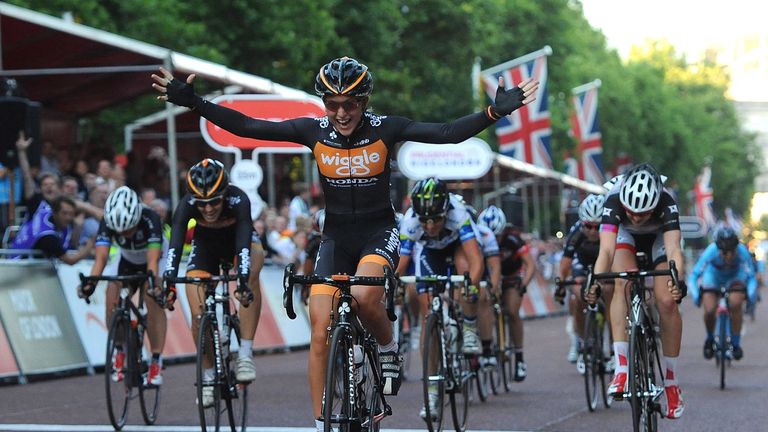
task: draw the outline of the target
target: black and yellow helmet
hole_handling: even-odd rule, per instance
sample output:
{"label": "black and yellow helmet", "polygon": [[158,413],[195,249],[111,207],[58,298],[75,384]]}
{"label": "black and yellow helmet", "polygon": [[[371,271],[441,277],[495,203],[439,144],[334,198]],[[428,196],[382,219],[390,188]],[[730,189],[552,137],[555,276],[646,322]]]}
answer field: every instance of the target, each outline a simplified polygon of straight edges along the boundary
{"label": "black and yellow helmet", "polygon": [[187,174],[187,185],[189,192],[197,198],[204,199],[210,198],[224,193],[229,185],[229,178],[223,163],[214,159],[206,158],[196,164],[190,168]]}
{"label": "black and yellow helmet", "polygon": [[316,77],[315,84],[315,90],[317,94],[321,96],[344,95],[355,97],[362,97],[370,95],[373,87],[373,78],[366,65],[360,63],[356,60],[348,57],[342,57],[333,60],[321,68]]}
{"label": "black and yellow helmet", "polygon": [[448,208],[449,202],[449,196],[446,183],[436,178],[429,178],[419,181],[415,184],[410,194],[413,211],[420,217],[435,217],[444,216]]}

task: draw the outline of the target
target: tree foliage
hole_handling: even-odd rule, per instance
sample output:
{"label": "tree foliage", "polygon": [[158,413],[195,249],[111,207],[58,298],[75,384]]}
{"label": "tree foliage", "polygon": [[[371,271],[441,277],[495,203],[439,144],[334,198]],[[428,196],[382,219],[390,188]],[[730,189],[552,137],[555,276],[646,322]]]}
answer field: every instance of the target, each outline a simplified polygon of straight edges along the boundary
{"label": "tree foliage", "polygon": [[[12,3],[56,16],[71,10],[78,22],[217,62],[311,92],[318,67],[330,59],[344,55],[354,56],[370,66],[375,78],[375,90],[370,103],[377,112],[398,114],[425,121],[444,121],[476,110],[470,77],[472,64],[478,56],[485,69],[550,44],[554,52],[549,59],[549,102],[553,125],[553,156],[558,166],[564,152],[573,153],[575,144],[568,132],[572,87],[600,78],[600,117],[606,166],[621,152],[628,152],[635,161],[650,161],[678,184],[683,201],[703,163],[712,163],[716,206],[745,211],[760,161],[754,139],[743,131],[731,102],[725,97],[729,78],[720,66],[707,62],[690,64],[665,42],[655,42],[633,52],[630,61],[623,63],[616,52],[608,48],[604,34],[588,25],[579,0],[375,0],[351,3],[340,0],[277,0],[213,2],[198,0],[167,2],[156,0],[51,0],[29,1],[16,0]],[[154,109],[145,100],[101,114],[93,119],[97,134],[109,135],[121,130],[123,122]],[[493,142],[492,133],[483,136]]]}

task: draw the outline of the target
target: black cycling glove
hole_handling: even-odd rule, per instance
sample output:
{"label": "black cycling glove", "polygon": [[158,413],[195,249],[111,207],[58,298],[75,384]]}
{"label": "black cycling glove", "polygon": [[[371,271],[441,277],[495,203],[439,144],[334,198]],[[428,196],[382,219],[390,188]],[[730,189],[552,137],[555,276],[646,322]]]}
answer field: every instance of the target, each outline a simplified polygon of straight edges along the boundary
{"label": "black cycling glove", "polygon": [[243,277],[239,278],[237,291],[240,293],[240,297],[239,301],[243,307],[247,307],[253,302],[254,296],[252,291],[248,285],[247,278]]}
{"label": "black cycling glove", "polygon": [[678,280],[678,288],[681,292],[682,294],[680,299],[676,301],[677,305],[681,303],[683,298],[687,297],[688,290],[686,282],[682,280]]}
{"label": "black cycling glove", "polygon": [[170,81],[166,87],[167,91],[168,102],[189,108],[194,109],[202,102],[202,98],[194,93],[193,85],[174,78]]}
{"label": "black cycling glove", "polygon": [[508,115],[523,106],[523,101],[525,98],[523,90],[520,87],[516,86],[508,90],[504,89],[501,85],[497,89],[496,96],[493,104],[491,107],[492,113],[499,118]]}

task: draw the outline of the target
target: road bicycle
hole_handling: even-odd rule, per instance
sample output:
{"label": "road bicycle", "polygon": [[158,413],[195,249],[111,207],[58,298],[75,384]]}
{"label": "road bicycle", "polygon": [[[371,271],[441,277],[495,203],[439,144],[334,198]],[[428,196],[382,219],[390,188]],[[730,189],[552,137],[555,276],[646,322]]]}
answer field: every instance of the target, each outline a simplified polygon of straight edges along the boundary
{"label": "road bicycle", "polygon": [[410,368],[415,352],[418,348],[419,344],[421,326],[418,323],[418,312],[414,315],[410,309],[410,300],[408,300],[408,290],[405,284],[400,283],[396,294],[395,311],[397,318],[393,327],[394,335],[393,335],[398,342],[400,353],[403,357],[402,372],[404,381],[410,379]]}
{"label": "road bicycle", "polygon": [[[463,354],[463,316],[459,303],[454,300],[454,288],[456,283],[463,283],[463,295],[466,295],[466,289],[469,285],[469,278],[467,274],[443,276],[436,275],[424,276],[400,276],[401,283],[420,283],[426,285],[431,299],[431,309],[425,320],[423,336],[423,387],[424,405],[426,413],[425,421],[430,432],[442,431],[443,413],[446,406],[445,399],[446,393],[449,399],[454,428],[457,432],[462,432],[466,430],[469,399],[469,383],[474,377],[468,357]],[[430,388],[437,388],[437,402],[430,403]]]}
{"label": "road bicycle", "polygon": [[729,287],[721,286],[719,290],[713,290],[709,291],[718,295],[718,300],[715,337],[715,354],[716,364],[719,368],[720,374],[720,390],[725,389],[726,368],[730,366],[733,358],[731,342],[731,329],[730,306],[729,297],[731,293],[737,292],[746,293],[745,288],[737,286]]}
{"label": "road bicycle", "polygon": [[[237,281],[238,275],[230,272],[232,265],[224,262],[220,267],[220,274],[203,277],[187,277],[165,278],[165,284],[191,284],[200,285],[204,291],[204,311],[198,316],[199,326],[197,334],[196,379],[197,407],[202,431],[219,431],[228,424],[232,432],[245,432],[248,418],[248,383],[237,381],[236,376],[237,351],[240,345],[240,324],[238,315],[230,299],[229,290],[229,282]],[[213,404],[206,406],[203,395],[205,387],[213,387]],[[205,377],[206,359],[213,361],[213,377]]]}
{"label": "road bicycle", "polygon": [[[144,350],[144,335],[147,328],[147,310],[143,300],[148,287],[150,292],[154,292],[154,278],[151,272],[131,275],[111,276],[86,276],[80,273],[81,286],[88,284],[97,285],[99,281],[116,282],[120,284],[118,301],[109,324],[105,365],[105,385],[108,413],[112,426],[118,431],[125,427],[130,400],[139,398],[143,420],[148,425],[154,424],[157,418],[160,398],[160,387],[146,382],[151,358]],[[138,304],[134,304],[131,294],[138,290]],[[89,296],[84,300],[90,304]]]}
{"label": "road bicycle", "polygon": [[[632,411],[634,431],[656,431],[658,426],[658,417],[664,417],[659,400],[664,391],[660,350],[661,345],[659,337],[660,329],[657,318],[657,312],[647,301],[653,291],[653,287],[647,287],[644,282],[646,277],[670,276],[674,285],[679,286],[678,275],[675,262],[671,260],[667,270],[639,270],[594,274],[591,265],[585,287],[590,287],[595,280],[625,279],[630,287],[628,315],[629,345],[629,361],[628,380],[624,395],[619,396],[623,399],[629,399]],[[639,263],[644,257],[638,257]]]}
{"label": "road bicycle", "polygon": [[[598,399],[602,398],[604,406],[609,409],[612,404],[612,398],[608,396],[606,383],[607,363],[605,356],[604,341],[606,340],[605,333],[609,332],[608,325],[605,320],[605,305],[602,299],[598,299],[597,303],[593,306],[587,305],[585,310],[584,325],[581,344],[579,351],[584,367],[583,371],[585,394],[588,408],[590,412],[594,412],[598,404]],[[562,280],[558,277],[554,280],[557,288],[556,293],[567,293],[567,286],[582,286],[583,282],[574,279]],[[555,296],[559,299],[567,296]]]}
{"label": "road bicycle", "polygon": [[398,285],[397,279],[389,266],[384,266],[384,277],[353,276],[341,274],[329,276],[305,275],[295,275],[295,265],[291,264],[285,268],[283,282],[284,287],[283,304],[290,319],[295,319],[296,315],[293,306],[293,293],[295,285],[323,284],[336,287],[339,294],[336,303],[336,312],[331,311],[332,319],[329,328],[329,349],[322,409],[322,420],[324,424],[324,432],[379,431],[381,420],[392,414],[391,408],[386,401],[378,354],[378,344],[371,334],[363,327],[353,308],[354,299],[351,293],[351,287],[356,285],[373,286],[384,286],[385,292],[387,317],[392,321],[397,320],[394,311],[394,294]]}

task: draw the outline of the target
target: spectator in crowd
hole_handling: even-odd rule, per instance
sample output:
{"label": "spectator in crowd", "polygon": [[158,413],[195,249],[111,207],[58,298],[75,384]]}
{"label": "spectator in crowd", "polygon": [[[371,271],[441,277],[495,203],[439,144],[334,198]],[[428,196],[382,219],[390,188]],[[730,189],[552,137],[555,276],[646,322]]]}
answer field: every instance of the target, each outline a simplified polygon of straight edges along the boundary
{"label": "spectator in crowd", "polygon": [[141,189],[140,194],[140,198],[142,203],[146,205],[150,205],[154,200],[158,198],[155,189],[150,187],[146,187]]}
{"label": "spectator in crowd", "polygon": [[111,161],[107,159],[100,159],[97,164],[96,176],[101,178],[107,182],[109,187],[110,192],[116,189],[115,182],[112,177],[113,165]]}
{"label": "spectator in crowd", "polygon": [[[11,188],[11,170],[0,163],[0,235],[4,234],[6,227],[14,223],[14,215],[10,213]],[[13,191],[14,203],[19,203],[22,196],[22,174],[20,168],[16,168],[13,172],[14,181],[14,187]]]}
{"label": "spectator in crowd", "polygon": [[[103,209],[107,198],[110,192],[107,182],[100,179],[90,192],[90,203],[94,208]],[[92,214],[88,214],[83,223],[83,227],[80,239],[80,245],[83,245],[97,236],[101,218],[96,217]]]}
{"label": "spectator in crowd", "polygon": [[79,186],[77,181],[75,177],[66,175],[61,178],[61,190],[62,194],[74,199],[80,200],[84,200],[84,196],[80,196],[79,191]]}
{"label": "spectator in crowd", "polygon": [[19,163],[22,172],[24,188],[24,194],[23,198],[27,208],[27,219],[31,219],[32,216],[42,204],[49,206],[52,201],[61,195],[59,175],[52,173],[43,173],[39,179],[40,185],[37,193],[37,186],[34,180],[33,173],[28,160],[27,150],[32,142],[32,138],[26,138],[24,132],[20,131],[16,144]]}
{"label": "spectator in crowd", "polygon": [[110,175],[110,185],[113,190],[126,185],[126,173],[124,168],[121,164],[115,163],[112,168]]}
{"label": "spectator in crowd", "polygon": [[158,198],[154,198],[148,203],[144,203],[156,212],[159,216],[164,225],[167,225],[169,222],[168,214],[169,210],[168,204],[164,201]]}
{"label": "spectator in crowd", "polygon": [[288,228],[295,230],[296,226],[296,218],[299,216],[311,217],[310,208],[310,188],[304,183],[297,183],[295,187],[295,195],[290,202],[289,206],[288,223]]}
{"label": "spectator in crowd", "polygon": [[42,172],[49,172],[60,176],[62,173],[56,149],[54,145],[49,139],[43,142],[41,149],[40,168]]}
{"label": "spectator in crowd", "polygon": [[[78,180],[78,191],[83,200],[88,200],[88,191],[89,189],[86,184],[86,177],[89,173],[88,163],[84,159],[79,159],[74,162],[73,170],[68,174]],[[94,176],[93,173],[89,175]]]}
{"label": "spectator in crowd", "polygon": [[79,238],[83,220],[81,215],[79,221],[75,219],[76,211],[76,204],[70,197],[60,196],[51,202],[49,206],[41,207],[30,220],[23,224],[13,242],[12,249],[40,249],[46,258],[60,258],[64,263],[72,265],[89,255],[94,246],[94,240],[92,239],[75,251],[71,251]]}

